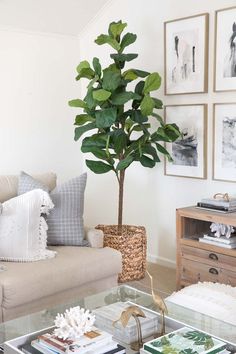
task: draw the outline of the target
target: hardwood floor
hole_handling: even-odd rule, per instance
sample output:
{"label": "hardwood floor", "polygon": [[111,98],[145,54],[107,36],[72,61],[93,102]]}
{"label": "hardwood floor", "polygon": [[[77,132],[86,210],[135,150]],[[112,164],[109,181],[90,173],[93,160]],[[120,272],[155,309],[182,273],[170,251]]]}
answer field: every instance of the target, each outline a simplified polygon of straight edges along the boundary
{"label": "hardwood floor", "polygon": [[[147,268],[149,272],[153,277],[154,289],[159,292],[161,292],[163,297],[165,297],[172,293],[175,289],[176,283],[176,274],[175,269],[169,268],[156,264],[152,263],[148,263]],[[126,282],[126,284],[132,286],[136,288],[150,293],[151,291],[150,279],[148,275],[146,275],[145,278],[138,281],[134,281]]]}

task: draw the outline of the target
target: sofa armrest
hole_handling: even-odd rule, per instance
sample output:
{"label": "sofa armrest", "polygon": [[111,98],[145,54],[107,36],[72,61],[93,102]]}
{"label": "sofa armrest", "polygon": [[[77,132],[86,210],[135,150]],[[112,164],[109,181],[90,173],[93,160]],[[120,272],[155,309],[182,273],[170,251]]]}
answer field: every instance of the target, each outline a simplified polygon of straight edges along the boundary
{"label": "sofa armrest", "polygon": [[85,227],[85,239],[89,241],[91,247],[96,248],[103,248],[104,236],[103,231],[101,230],[96,229],[92,228]]}

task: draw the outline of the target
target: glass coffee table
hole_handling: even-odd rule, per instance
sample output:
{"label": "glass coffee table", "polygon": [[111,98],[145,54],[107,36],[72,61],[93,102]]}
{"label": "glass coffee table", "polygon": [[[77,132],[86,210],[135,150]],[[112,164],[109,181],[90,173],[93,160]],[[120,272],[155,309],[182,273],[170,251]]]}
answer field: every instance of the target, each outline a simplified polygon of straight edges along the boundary
{"label": "glass coffee table", "polygon": [[[106,305],[112,304],[116,302],[129,302],[158,313],[157,309],[153,301],[152,296],[144,291],[126,285],[123,285],[92,295],[82,298],[75,299],[74,301],[35,313],[0,324],[0,343],[34,332],[39,331],[43,329],[54,325],[54,320],[57,313],[62,313],[67,309],[78,305],[87,309],[93,310]],[[236,345],[236,326],[234,326],[208,316],[202,314],[197,311],[190,310],[181,306],[173,304],[167,301],[168,313],[166,320],[166,322],[171,321],[183,326],[186,325],[202,330],[218,338]],[[129,349],[129,345],[121,344],[127,347],[126,354],[137,353]],[[168,296],[168,294],[158,292],[164,298]]]}

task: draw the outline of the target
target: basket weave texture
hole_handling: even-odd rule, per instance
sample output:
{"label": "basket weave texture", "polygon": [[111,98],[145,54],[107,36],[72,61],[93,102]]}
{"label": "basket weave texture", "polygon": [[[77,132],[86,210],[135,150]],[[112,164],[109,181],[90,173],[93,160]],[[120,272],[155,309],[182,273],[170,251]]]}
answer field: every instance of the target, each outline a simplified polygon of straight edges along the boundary
{"label": "basket weave texture", "polygon": [[122,255],[122,271],[119,275],[118,281],[123,282],[142,279],[145,275],[146,267],[146,256],[147,240],[145,227],[141,226],[123,225],[122,228],[122,234],[118,236],[118,230],[117,225],[99,225],[95,228],[102,230],[104,233],[104,247],[110,247],[120,251]]}

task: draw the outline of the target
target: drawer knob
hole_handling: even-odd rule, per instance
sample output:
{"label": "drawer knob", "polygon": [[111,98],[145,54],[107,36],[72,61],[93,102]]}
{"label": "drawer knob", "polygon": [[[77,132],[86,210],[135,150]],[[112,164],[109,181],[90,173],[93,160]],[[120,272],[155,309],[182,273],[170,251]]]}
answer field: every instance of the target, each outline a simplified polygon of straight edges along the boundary
{"label": "drawer knob", "polygon": [[218,270],[214,268],[210,268],[209,271],[209,273],[216,275],[218,275]]}
{"label": "drawer knob", "polygon": [[218,260],[218,256],[216,254],[212,253],[209,254],[209,259],[211,259],[217,261]]}

